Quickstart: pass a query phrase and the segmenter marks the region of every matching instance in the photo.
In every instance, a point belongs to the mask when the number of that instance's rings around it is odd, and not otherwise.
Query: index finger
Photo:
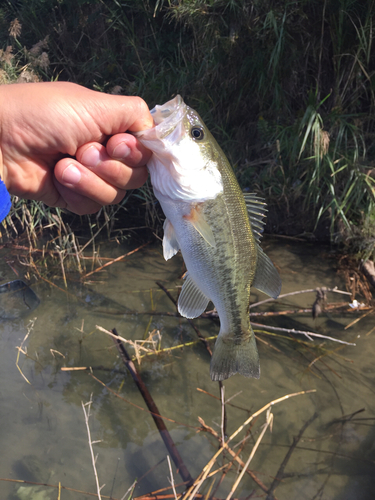
[[[100,112],[95,119],[101,130],[102,134],[108,137],[116,134],[123,133],[127,131],[133,132],[137,132],[151,128],[154,126],[153,118],[146,103],[142,98],[135,96],[116,96],[97,92],[97,104],[100,108]]]

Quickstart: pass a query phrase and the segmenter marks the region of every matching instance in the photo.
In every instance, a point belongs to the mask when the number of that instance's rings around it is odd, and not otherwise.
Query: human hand
[[[128,189],[140,187],[148,178],[146,164],[151,154],[134,136],[126,133],[144,130],[153,126],[153,121],[146,103],[138,97],[118,96],[101,93],[67,82],[48,82],[42,83],[0,85],[0,175],[10,193],[25,198],[40,200],[51,206],[66,208],[78,214],[94,213],[104,205],[119,203]]]

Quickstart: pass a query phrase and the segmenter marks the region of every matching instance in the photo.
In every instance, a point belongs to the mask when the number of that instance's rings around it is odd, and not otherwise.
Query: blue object
[[[11,206],[11,199],[9,194],[3,181],[0,178],[0,223],[7,216],[10,210]]]

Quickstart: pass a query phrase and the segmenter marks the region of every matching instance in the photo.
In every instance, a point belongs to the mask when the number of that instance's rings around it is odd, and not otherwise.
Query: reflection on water
[[[120,500],[136,478],[135,496],[169,486],[166,450],[150,415],[133,405],[145,408],[145,404],[119,358],[111,338],[95,327],[116,328],[121,336],[132,340],[143,339],[151,331],[160,331],[162,349],[196,340],[196,334],[187,321],[179,317],[160,315],[160,311],[175,313],[174,306],[154,282],[159,281],[175,295],[184,268],[180,257],[164,263],[159,246],[143,250],[91,277],[91,283],[69,283],[69,294],[40,283],[33,287],[41,300],[40,306],[27,318],[0,323],[0,477],[65,486],[92,493],[96,490],[81,402],[93,401],[90,424],[95,453],[98,453],[97,467],[103,495]],[[374,325],[371,314],[346,331],[344,327],[356,317],[352,314],[328,312],[314,320],[305,313],[256,320],[270,325],[309,330],[357,343],[356,347],[326,342],[319,351],[314,347],[323,341],[310,342],[300,336],[295,340],[257,333],[261,364],[261,380],[256,380],[235,376],[224,383],[226,400],[237,394],[227,407],[227,436],[231,435],[251,414],[266,404],[289,393],[312,389],[316,392],[289,399],[273,407],[274,420],[272,434],[267,430],[250,466],[260,481],[269,488],[295,437],[316,411],[319,416],[306,430],[285,467],[284,479],[274,492],[278,499],[324,498],[341,500],[373,498],[373,473],[375,457],[373,420],[375,416],[373,347],[375,333],[367,335]],[[217,440],[199,431],[198,415],[220,435],[221,403],[203,391],[219,397],[218,385],[209,379],[209,356],[201,342],[160,355],[143,357],[140,372],[161,413],[178,423],[167,422],[167,426],[191,475],[196,477],[218,449]],[[308,245],[288,244],[267,240],[264,247],[279,269],[283,282],[282,293],[321,286],[343,288],[344,284],[324,250]],[[0,481],[1,498],[57,498],[57,490]],[[272,303],[255,310],[302,309],[313,305],[314,293],[287,297],[280,305]],[[266,495],[246,474],[234,495],[238,498]],[[94,375],[125,399],[118,399],[85,371],[63,372],[60,367],[79,367],[102,366],[106,370],[94,370]],[[239,456],[246,461],[265,421],[262,413]],[[224,499],[240,471],[236,462],[215,494]],[[197,319],[194,323],[207,338],[218,333],[218,325],[208,319]],[[28,331],[28,321],[35,317],[35,322],[25,343],[17,365],[17,350]],[[62,499],[93,498],[64,489]],[[346,296],[329,293],[328,302],[348,300]],[[251,298],[254,302],[267,297],[256,291]],[[206,493],[213,480],[219,481],[219,473],[201,491]],[[115,259],[116,249],[108,248],[108,255]],[[233,448],[245,435],[244,431],[233,443]],[[175,482],[181,480],[174,468]],[[224,463],[220,458],[214,470]]]

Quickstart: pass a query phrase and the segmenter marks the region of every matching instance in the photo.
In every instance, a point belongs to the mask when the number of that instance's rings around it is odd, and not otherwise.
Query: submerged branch
[[[307,427],[312,424],[312,423],[318,416],[317,411],[302,427],[298,435],[293,438],[293,442],[283,460],[267,494],[266,500],[275,500],[273,492],[277,486],[282,480],[284,476],[284,471],[287,464],[291,456]]]
[[[96,377],[93,373],[89,373],[89,376],[93,378],[96,382],[100,383],[102,386],[106,388],[108,392],[109,392],[119,399],[120,399],[126,403],[142,411],[149,413],[153,415],[152,411],[146,409],[126,399],[121,396],[102,381]],[[199,430],[199,428],[183,423],[161,415],[157,414],[155,415],[161,419],[162,419],[173,423],[179,425],[196,430]]]
[[[153,417],[156,426],[175,464],[177,469],[183,480],[185,482],[189,485],[193,483],[193,479],[184,463],[170,434],[160,414],[160,413],[147,388],[136,369],[120,338],[118,337],[116,329],[113,329],[114,340],[116,346],[125,365],[129,371]]]

